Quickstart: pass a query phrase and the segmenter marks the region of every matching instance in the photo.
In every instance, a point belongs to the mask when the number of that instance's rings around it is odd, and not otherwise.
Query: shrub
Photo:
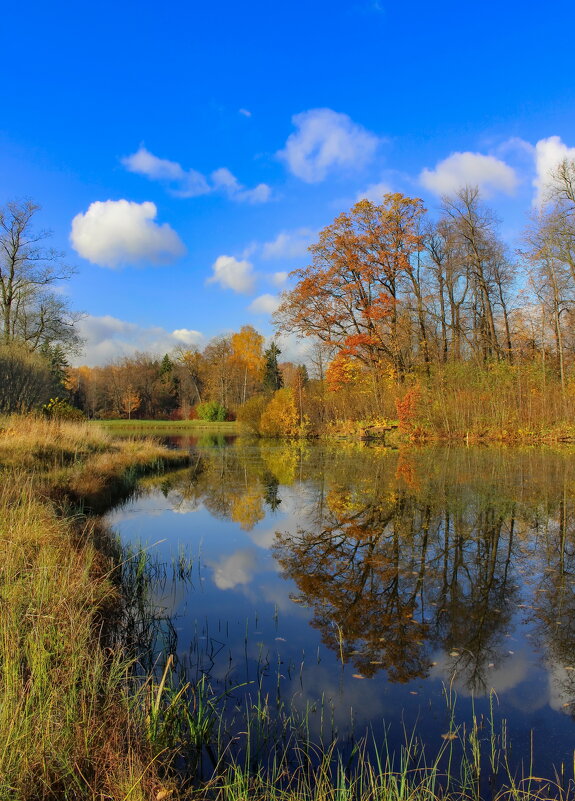
[[[260,433],[260,423],[262,415],[268,402],[267,398],[262,395],[255,395],[239,407],[237,411],[237,420],[249,427],[255,433]]]
[[[226,420],[227,414],[226,408],[216,401],[210,401],[199,404],[196,408],[198,419],[211,422],[222,422]]]
[[[260,421],[260,433],[265,436],[276,437],[293,437],[298,435],[299,423],[299,416],[294,398],[293,391],[289,388],[284,388],[276,391],[262,413]]]
[[[74,407],[66,400],[57,397],[50,399],[47,403],[42,406],[42,413],[50,419],[72,421],[77,420],[77,421],[84,420],[85,416],[82,411]]]

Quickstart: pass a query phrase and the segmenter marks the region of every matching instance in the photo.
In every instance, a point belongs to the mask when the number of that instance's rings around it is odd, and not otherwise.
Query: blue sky
[[[313,2],[189,3],[103,2],[94,5],[35,1],[3,8],[0,36],[0,201],[27,196],[43,205],[38,223],[55,231],[53,242],[79,270],[65,289],[73,306],[86,314],[81,326],[88,343],[80,361],[93,364],[141,349],[169,350],[173,345],[199,343],[249,322],[268,336],[272,332],[269,313],[285,283],[285,272],[306,263],[305,248],[316,232],[365,193],[374,198],[387,189],[421,197],[435,213],[442,193],[467,182],[480,185],[502,220],[502,233],[513,248],[552,165],[575,149],[575,76],[571,43],[575,6],[570,2],[538,3],[390,3],[385,0]]]

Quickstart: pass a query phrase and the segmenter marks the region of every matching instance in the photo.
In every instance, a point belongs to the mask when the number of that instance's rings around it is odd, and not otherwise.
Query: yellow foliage
[[[261,492],[258,485],[240,496],[233,499],[231,507],[231,518],[234,522],[238,522],[243,530],[248,531],[252,530],[257,523],[264,518]]]
[[[287,437],[296,436],[298,432],[299,422],[299,416],[293,393],[290,388],[283,388],[276,391],[262,414],[260,422],[260,432],[263,436],[278,437]]]
[[[294,443],[282,443],[281,447],[270,449],[267,448],[262,450],[262,458],[267,468],[278,481],[281,485],[290,485],[294,483],[300,465],[301,451],[301,445]]]

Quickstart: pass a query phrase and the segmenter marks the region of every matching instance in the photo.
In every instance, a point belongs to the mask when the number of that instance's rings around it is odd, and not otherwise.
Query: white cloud
[[[384,195],[392,192],[391,186],[384,182],[371,184],[362,191],[357,193],[355,200],[357,202],[365,199],[378,204],[382,202]]]
[[[101,266],[114,267],[130,264],[169,264],[185,254],[186,248],[175,231],[166,223],[159,225],[155,220],[157,213],[156,205],[151,202],[137,203],[123,199],[116,201],[97,201],[91,204],[85,213],[80,213],[73,218],[70,238],[71,244],[78,254],[89,261]]]
[[[264,203],[270,200],[271,194],[271,188],[266,184],[262,183],[251,189],[244,187],[231,172],[225,167],[215,170],[210,176],[211,182],[201,173],[192,169],[185,170],[178,162],[160,158],[141,146],[137,152],[121,159],[122,164],[131,172],[143,175],[151,180],[167,183],[170,187],[170,192],[175,196],[183,198],[189,198],[214,192],[222,192],[235,202]]]
[[[239,110],[239,114],[248,118],[249,118],[252,116],[252,112],[247,109],[243,108],[240,108]]]
[[[454,193],[466,186],[477,186],[486,197],[500,190],[508,195],[513,193],[517,187],[518,181],[515,171],[507,164],[494,156],[468,152],[456,152],[437,164],[434,170],[426,168],[420,173],[419,179],[423,186],[438,195]]]
[[[226,194],[233,200],[254,204],[267,202],[271,196],[271,188],[266,184],[262,183],[251,189],[247,189],[240,184],[235,176],[226,168],[220,168],[211,174],[214,189],[222,191]]]
[[[250,293],[254,289],[255,277],[253,271],[253,265],[247,259],[239,260],[234,257],[226,255],[221,255],[216,260],[212,266],[213,274],[206,283],[217,283],[224,288],[228,288],[241,293]]]
[[[279,297],[268,293],[259,296],[252,301],[248,308],[251,312],[259,314],[273,314],[279,306]]]
[[[271,190],[270,186],[264,183],[260,183],[251,189],[244,189],[232,196],[232,199],[253,204],[265,203],[269,201],[271,197]]]
[[[301,228],[293,231],[281,231],[274,240],[264,243],[262,247],[262,258],[266,260],[279,259],[289,259],[298,258],[307,255],[308,249],[313,240],[318,233],[308,228]]]
[[[286,271],[279,271],[274,273],[271,277],[271,281],[277,286],[281,286],[286,283],[286,282],[290,274]]]
[[[86,364],[90,366],[100,365],[124,356],[129,356],[141,350],[159,355],[170,351],[179,345],[200,345],[205,340],[201,332],[182,328],[170,332],[159,326],[141,326],[109,315],[103,316],[86,315],[78,324],[79,332],[85,341],[83,352],[76,360],[76,364]]]
[[[275,341],[281,351],[281,361],[291,361],[295,363],[309,363],[310,354],[315,341],[311,338],[301,338],[294,334],[287,334],[275,337]]]
[[[552,184],[552,173],[564,159],[575,160],[575,147],[569,147],[565,145],[559,136],[552,136],[545,139],[539,140],[535,146],[535,158],[536,176],[533,182],[536,192],[534,203],[540,206],[547,198],[548,192]]]
[[[517,687],[528,678],[529,668],[529,662],[526,652],[520,651],[515,654],[506,655],[486,673],[483,686],[478,682],[472,686],[469,681],[469,672],[464,668],[459,668],[457,664],[458,658],[451,657],[443,651],[439,651],[433,654],[434,665],[429,673],[434,680],[440,679],[447,683],[453,683],[459,694],[465,697],[472,695],[478,697],[487,696],[492,689],[499,694],[509,691]]]
[[[211,565],[214,570],[214,582],[219,589],[224,590],[233,589],[239,585],[246,585],[251,582],[257,569],[257,557],[253,551],[245,549],[237,551],[228,556],[224,556],[219,560]]]
[[[183,329],[177,329],[172,332],[170,336],[174,338],[179,343],[186,345],[196,345],[203,339],[203,335],[199,332],[195,330],[182,328]]]
[[[535,151],[534,145],[520,137],[512,137],[498,144],[496,151],[497,153],[504,156],[509,154],[517,156],[527,157],[533,158]]]
[[[185,173],[179,163],[159,158],[142,146],[137,152],[127,157],[122,158],[121,161],[128,171],[144,175],[155,180],[181,180]]]
[[[293,116],[292,121],[298,130],[289,136],[284,150],[278,152],[278,156],[285,161],[290,171],[299,178],[309,183],[314,183],[324,180],[330,171],[338,168],[359,169],[366,165],[373,157],[380,141],[376,136],[351,120],[348,115],[324,108],[310,110]]]
[[[157,157],[142,146],[137,152],[121,160],[123,165],[131,172],[143,175],[152,180],[171,182],[176,182],[179,186],[175,193],[183,197],[191,197],[209,193],[211,190],[204,176],[195,170],[184,170],[179,163]]]

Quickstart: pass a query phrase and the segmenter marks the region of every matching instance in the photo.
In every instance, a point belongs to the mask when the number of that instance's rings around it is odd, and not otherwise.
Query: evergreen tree
[[[282,353],[273,341],[270,346],[264,353],[265,364],[264,369],[263,385],[265,390],[273,392],[283,387],[282,376],[279,367],[277,357]]]

